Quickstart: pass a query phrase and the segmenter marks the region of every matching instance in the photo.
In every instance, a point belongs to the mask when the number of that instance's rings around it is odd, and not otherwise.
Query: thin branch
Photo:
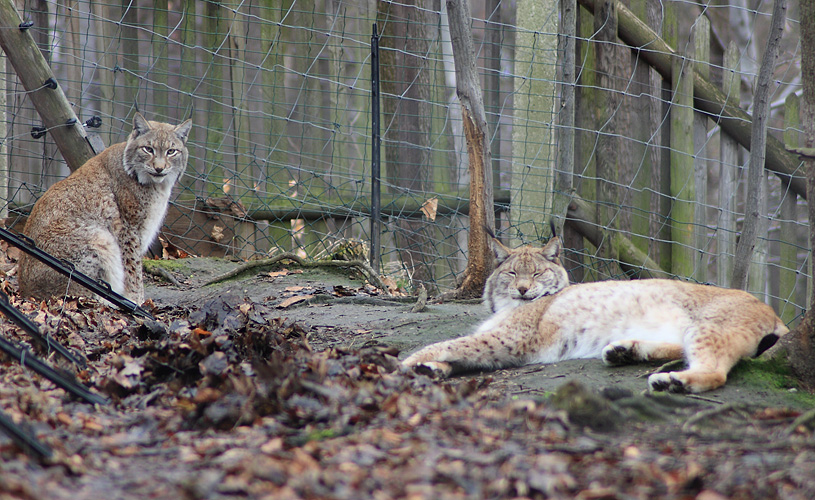
[[[374,286],[382,290],[386,293],[389,293],[387,287],[373,270],[368,263],[361,260],[325,260],[315,261],[307,260],[293,253],[286,252],[267,259],[250,261],[226,273],[216,277],[206,282],[203,286],[215,284],[234,278],[241,274],[256,268],[271,266],[272,265],[285,260],[291,261],[302,267],[308,268],[327,267],[351,267],[359,269]]]

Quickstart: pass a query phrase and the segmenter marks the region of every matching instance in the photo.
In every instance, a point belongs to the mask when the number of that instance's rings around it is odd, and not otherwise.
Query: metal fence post
[[[379,274],[381,246],[380,244],[381,228],[380,170],[380,106],[379,53],[379,35],[377,31],[377,26],[374,22],[371,40],[371,96],[372,156],[371,185],[372,189],[371,198],[371,216],[370,231],[371,235],[370,246],[370,264],[375,272]]]

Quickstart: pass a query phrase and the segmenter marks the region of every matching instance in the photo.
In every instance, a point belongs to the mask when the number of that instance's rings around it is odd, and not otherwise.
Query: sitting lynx
[[[93,278],[107,281],[113,290],[140,304],[144,301],[142,270],[142,257],[157,234],[165,216],[172,187],[186,168],[188,153],[185,145],[191,128],[191,119],[176,126],[147,120],[137,112],[133,124],[133,130],[125,143],[114,144],[88,161],[68,177],[52,186],[35,204],[23,231],[44,251],[73,263],[76,269]],[[22,295],[44,298],[66,294],[80,295],[89,293],[76,283],[69,288],[67,279],[32,257],[22,256],[19,265],[19,282]]]
[[[507,298],[526,295],[523,290],[550,287],[552,273],[534,273],[540,269],[549,269],[554,261],[546,257],[547,253],[530,254],[528,248],[513,250],[490,278],[486,300],[497,313],[489,318],[471,335],[430,345],[407,357],[402,363],[408,367],[423,366],[447,376],[457,369],[490,369],[579,358],[602,358],[607,365],[629,364],[639,361],[686,359],[687,370],[653,374],[648,379],[650,390],[696,393],[714,389],[724,384],[729,370],[743,357],[759,355],[789,330],[771,308],[746,292],[671,280],[608,281],[567,286],[558,292],[515,307],[521,301]],[[533,256],[536,265],[517,266],[513,257]],[[554,275],[565,276],[565,270],[561,267]],[[503,273],[512,278],[497,278]]]

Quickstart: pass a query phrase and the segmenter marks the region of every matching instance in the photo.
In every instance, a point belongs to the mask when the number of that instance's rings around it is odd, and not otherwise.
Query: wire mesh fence
[[[287,250],[316,258],[335,252],[347,241],[370,243],[371,183],[371,27],[381,32],[382,269],[409,289],[420,282],[435,291],[452,288],[466,266],[468,191],[467,150],[455,88],[456,71],[444,5],[437,2],[375,2],[331,0],[207,1],[26,1],[16,5],[79,117],[106,146],[126,139],[136,110],[153,120],[176,122],[193,117],[189,166],[177,189],[161,236],[166,243],[192,254],[248,258]],[[575,281],[636,275],[643,262],[621,262],[618,236],[670,275],[726,286],[743,217],[747,151],[725,119],[726,105],[717,114],[693,85],[695,71],[725,96],[725,103],[750,111],[753,81],[767,34],[769,6],[734,2],[726,5],[634,0],[610,16],[581,0],[574,33],[567,31],[558,2],[481,0],[472,3],[472,27],[489,127],[499,231],[513,244],[534,243],[548,236],[548,219],[565,216],[556,197],[579,195],[589,206],[583,222],[601,231],[598,239],[567,229],[569,267]],[[795,319],[806,302],[809,252],[802,196],[792,183],[768,173],[761,231],[750,289],[772,303],[787,321]],[[43,191],[70,172],[47,134],[31,136],[41,121],[10,67],[6,70],[5,136],[9,224],[19,223]],[[794,147],[799,130],[795,108],[801,86],[796,15],[792,9],[774,78],[770,136]],[[683,56],[673,75],[661,71],[654,44],[629,40],[629,14],[637,17]],[[574,133],[573,162],[555,162],[565,128]],[[576,41],[576,63],[566,68],[558,36]],[[564,87],[574,89],[574,124],[565,119]],[[577,74],[573,85],[564,75]]]

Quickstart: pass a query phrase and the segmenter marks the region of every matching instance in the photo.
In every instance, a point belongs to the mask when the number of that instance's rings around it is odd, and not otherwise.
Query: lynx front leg
[[[672,343],[637,340],[623,340],[610,343],[602,350],[602,359],[606,365],[615,366],[630,364],[649,361],[667,361],[679,359],[683,358],[683,349],[681,345]]]
[[[403,365],[407,367],[423,366],[445,377],[457,371],[480,369],[495,369],[522,365],[525,361],[525,357],[519,352],[517,343],[500,338],[490,331],[486,331],[467,336],[437,343],[421,349],[404,360]]]
[[[423,348],[409,356],[402,362],[403,366],[411,368],[423,367],[442,377],[447,377],[451,375],[453,366],[445,360],[455,361],[454,353],[455,345],[462,339],[456,339],[434,344]]]
[[[128,242],[124,245],[122,259],[124,266],[124,295],[129,299],[140,305],[144,302],[144,295],[142,259],[139,253],[135,242]]]

